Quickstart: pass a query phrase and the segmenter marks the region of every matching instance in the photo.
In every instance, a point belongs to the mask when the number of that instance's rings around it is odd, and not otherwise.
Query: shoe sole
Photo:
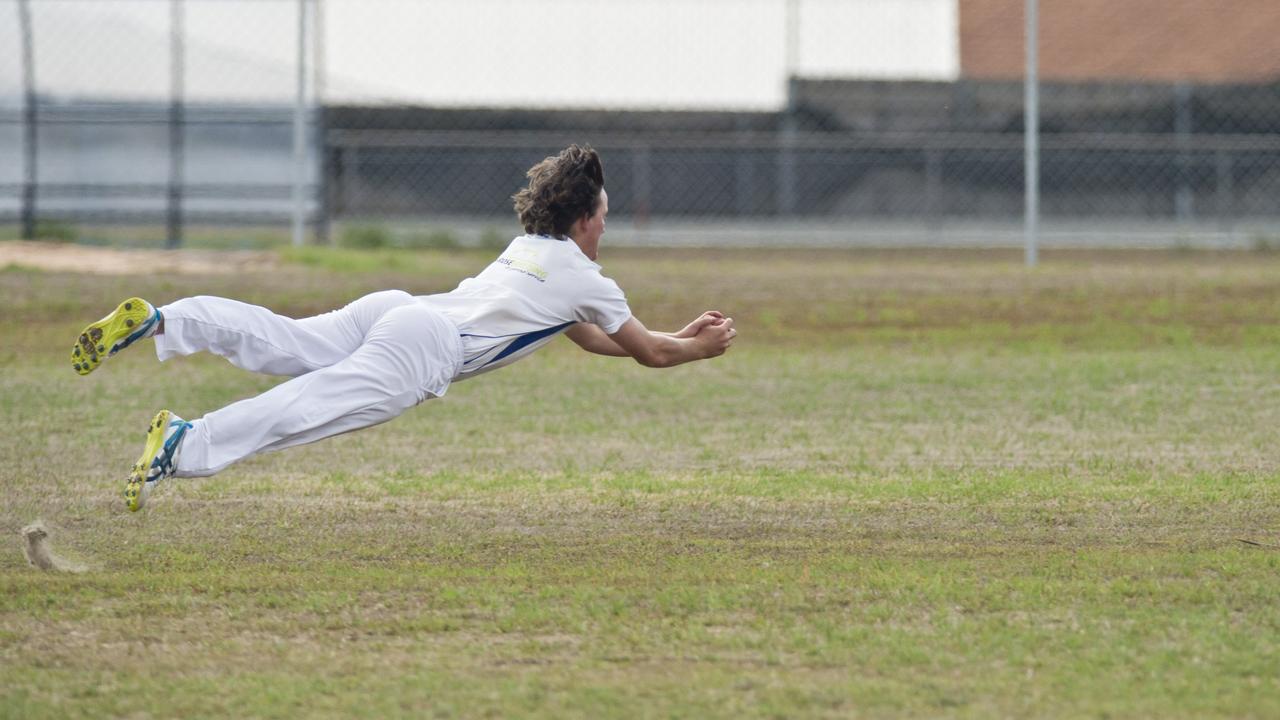
[[[152,420],[148,428],[146,443],[142,454],[134,465],[127,481],[124,493],[128,510],[137,512],[145,503],[147,491],[146,480],[152,463],[163,447],[165,436],[171,417],[170,410],[161,410]]]
[[[79,335],[71,353],[71,362],[75,370],[81,375],[87,375],[98,367],[104,359],[120,349],[117,345],[139,331],[152,314],[146,302],[135,296],[124,301],[112,312],[100,320],[85,327]]]

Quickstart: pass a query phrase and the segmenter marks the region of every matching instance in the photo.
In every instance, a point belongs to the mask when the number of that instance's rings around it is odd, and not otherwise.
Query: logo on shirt
[[[541,282],[545,282],[548,275],[548,271],[535,261],[540,258],[536,254],[528,251],[510,250],[497,259],[497,263],[513,270],[520,272]]]

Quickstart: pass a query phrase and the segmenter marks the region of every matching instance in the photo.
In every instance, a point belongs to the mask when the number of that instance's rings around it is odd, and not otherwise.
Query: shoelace
[[[192,427],[192,423],[185,421],[171,421],[170,426],[181,425],[165,441],[161,450],[153,460],[148,477],[149,481],[159,480],[171,475],[176,471],[175,462],[175,450],[188,429]]]
[[[127,347],[137,340],[147,336],[151,329],[159,322],[161,315],[158,308],[154,308],[150,317],[134,332],[124,339],[113,345],[106,356],[110,357]]]

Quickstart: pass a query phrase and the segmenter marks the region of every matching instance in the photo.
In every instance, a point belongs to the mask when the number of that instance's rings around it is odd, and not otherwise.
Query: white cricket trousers
[[[154,337],[159,360],[205,351],[225,357],[235,366],[260,373],[293,377],[258,396],[242,400],[194,420],[183,441],[175,475],[182,477],[206,477],[257,453],[279,450],[385,422],[427,399],[444,395],[462,361],[462,344],[455,324],[403,291],[394,290],[369,294],[336,311],[304,319],[290,319],[262,307],[208,295],[183,299],[161,308],[165,332]]]

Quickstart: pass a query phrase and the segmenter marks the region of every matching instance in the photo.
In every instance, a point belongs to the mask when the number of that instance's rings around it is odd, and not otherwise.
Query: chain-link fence
[[[463,242],[516,230],[509,201],[530,164],[570,142],[590,142],[605,155],[614,243],[1020,244],[1024,205],[1024,0],[555,0],[397,1],[389,0],[0,0],[0,128],[0,222],[93,239],[257,238],[263,226],[287,238],[295,166],[293,121],[298,82],[299,12],[306,8],[304,211],[317,239],[341,238],[346,227],[386,226],[394,242],[421,227],[443,228]],[[1272,0],[1083,2],[1045,5],[1040,17],[1040,209],[1046,243],[1251,244],[1280,236],[1280,5]]]
[[[287,228],[292,205],[292,128],[296,82],[297,4],[281,1],[167,0],[0,0],[0,73],[0,217],[17,225],[19,233],[90,240],[117,239],[143,243],[175,241],[190,233],[218,236],[235,227]],[[318,185],[313,166],[307,181],[312,198]]]

